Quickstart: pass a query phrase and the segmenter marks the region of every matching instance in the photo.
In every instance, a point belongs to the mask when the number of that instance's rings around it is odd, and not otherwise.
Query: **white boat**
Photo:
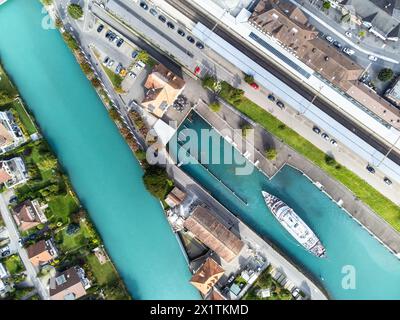
[[[262,190],[262,194],[266,203],[266,204],[272,213],[285,229],[308,251],[318,257],[325,257],[325,249],[318,238],[314,233],[296,213],[286,204],[278,198]]]

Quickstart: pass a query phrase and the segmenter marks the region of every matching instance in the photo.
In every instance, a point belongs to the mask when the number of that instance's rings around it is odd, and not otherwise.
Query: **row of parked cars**
[[[338,146],[337,141],[329,136],[328,134],[324,132],[322,133],[321,129],[316,126],[314,126],[313,129],[313,131],[319,135],[320,134],[323,139],[330,142],[334,147]]]
[[[121,47],[124,42],[124,39],[123,39],[117,35],[117,34],[110,30],[108,30],[105,35],[105,38],[112,42],[116,43],[117,48],[118,47]],[[100,24],[97,29],[97,32],[100,33],[103,31],[104,27],[104,25],[102,24]]]
[[[283,110],[285,107],[284,103],[282,101],[278,100],[277,101],[275,97],[272,93],[268,95],[268,99],[273,102],[275,102],[278,107]]]
[[[146,2],[142,1],[141,3],[140,1],[140,7],[147,11],[147,9],[150,13],[150,14],[156,17],[158,16],[158,18],[162,23],[166,23],[167,27],[173,30],[176,28],[174,23],[170,21],[169,20],[168,22],[166,17],[160,14],[153,8],[149,8],[149,6]],[[200,49],[204,49],[204,44],[199,41],[196,41],[195,38],[190,35],[186,35],[185,31],[179,28],[178,27],[177,32],[181,37],[186,37],[187,41],[191,43],[196,45],[196,47]]]
[[[343,47],[343,46],[339,41],[335,40],[332,36],[328,35],[324,37],[327,41],[340,50],[341,50],[346,54],[350,56],[354,54],[355,52],[354,50],[348,47]],[[369,54],[368,59],[372,61],[377,61],[378,58],[376,56],[370,55]],[[352,33],[348,31],[345,33],[347,37],[351,38],[352,37]]]

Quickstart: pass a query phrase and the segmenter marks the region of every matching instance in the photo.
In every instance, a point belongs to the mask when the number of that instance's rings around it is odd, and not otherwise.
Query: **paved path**
[[[38,277],[35,269],[29,260],[27,255],[27,251],[19,245],[19,233],[15,225],[12,217],[5,200],[2,194],[0,194],[0,209],[3,220],[9,232],[10,244],[11,248],[17,251],[25,267],[28,277],[35,287],[40,296],[44,300],[49,300],[49,296],[48,291]]]

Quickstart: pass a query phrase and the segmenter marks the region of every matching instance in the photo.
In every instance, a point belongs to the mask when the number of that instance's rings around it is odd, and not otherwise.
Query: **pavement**
[[[3,220],[9,232],[10,248],[18,253],[24,266],[25,267],[28,279],[32,282],[41,298],[41,299],[45,300],[49,300],[49,294],[47,289],[40,279],[37,276],[36,270],[33,266],[29,260],[26,249],[19,245],[19,232],[17,228],[14,223],[12,216],[8,208],[6,200],[3,194],[0,194],[0,209]]]

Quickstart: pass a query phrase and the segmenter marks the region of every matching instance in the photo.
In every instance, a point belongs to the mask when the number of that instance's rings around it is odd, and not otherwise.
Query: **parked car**
[[[370,55],[369,54],[368,59],[372,61],[377,61],[378,59],[376,56]]]
[[[108,67],[112,67],[114,65],[115,61],[114,60],[110,60],[108,64],[107,65]]]
[[[384,180],[385,183],[390,186],[391,184],[392,186],[392,182],[389,178],[385,177]]]
[[[138,76],[133,72],[132,71],[127,74],[134,79]]]
[[[256,83],[254,82],[249,85],[254,89],[257,90],[259,89],[259,85]]]
[[[347,47],[344,47],[343,50],[343,52],[347,54],[348,55],[352,55],[356,52],[354,50]]]
[[[136,62],[135,67],[141,70],[141,69],[145,68],[146,64],[141,61],[137,61],[139,62]]]
[[[124,42],[124,40],[123,39],[119,39],[117,43],[117,47],[121,47]]]
[[[103,26],[102,24],[98,26],[97,31],[99,34],[104,28],[104,24]]]
[[[190,43],[194,44],[192,43],[195,43],[195,39],[193,37],[189,35],[188,37],[187,35],[187,39]]]
[[[172,22],[168,21],[167,24],[168,28],[173,29],[175,29],[175,26]]]
[[[388,185],[392,185],[392,182],[389,178],[385,177],[384,180],[384,182]]]
[[[336,147],[337,145],[338,147],[338,144],[336,140],[335,139],[331,139],[330,142],[332,145]]]
[[[140,8],[141,6],[144,10],[148,10],[149,7],[148,6],[145,2],[140,2]]]
[[[149,11],[151,15],[152,14],[153,16],[157,16],[158,14],[158,12],[153,8],[152,7]]]
[[[196,66],[194,72],[195,76],[196,75],[200,74],[201,70],[202,69],[198,66]]]
[[[352,33],[350,31],[346,31],[345,34],[347,37],[351,38],[352,37]]]
[[[285,107],[284,103],[279,100],[276,102],[276,104],[280,109],[284,109]]]
[[[162,15],[159,15],[158,19],[162,22],[165,23],[166,22],[166,18]]]
[[[313,129],[314,132],[318,134],[322,133],[321,132],[321,129],[317,128],[319,127],[314,126]]]
[[[134,60],[137,56],[138,56],[139,52],[135,50],[136,51],[133,51],[131,55]]]
[[[121,71],[123,67],[121,63],[119,63],[116,68],[115,71],[116,74],[119,74]]]
[[[181,29],[179,29],[178,28],[177,33],[183,37],[185,36],[185,32]]]
[[[11,196],[9,200],[9,203],[17,203],[18,201],[18,200],[17,196],[13,195],[15,196]]]
[[[321,137],[325,140],[329,141],[330,139],[329,135],[326,133],[322,133]]]
[[[370,173],[375,174],[375,170],[369,163],[366,167],[366,168]]]
[[[333,42],[333,44],[334,46],[340,49],[342,48],[342,44],[336,40]]]
[[[110,60],[110,58],[108,57],[106,57],[103,62],[103,65],[106,66],[107,66]]]
[[[331,43],[335,40],[330,36],[328,35],[324,38],[330,43]]]
[[[204,49],[204,45],[200,42],[197,42],[196,45],[196,47],[200,49]]]
[[[273,94],[269,94],[268,97],[269,100],[271,101],[275,101],[276,98],[275,98]]]

